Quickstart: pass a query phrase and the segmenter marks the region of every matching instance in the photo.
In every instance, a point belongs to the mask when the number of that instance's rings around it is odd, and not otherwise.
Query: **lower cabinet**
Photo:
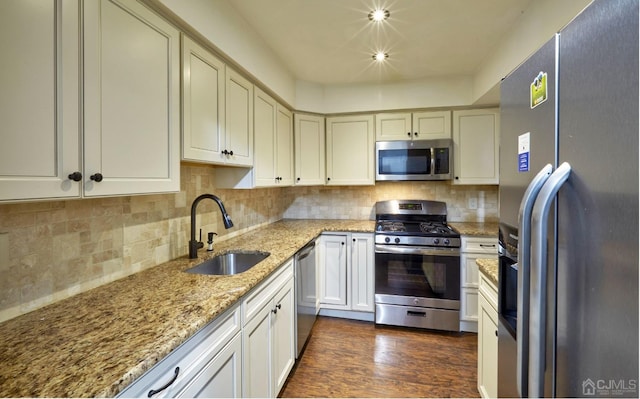
[[[460,322],[461,331],[478,332],[478,299],[479,273],[476,259],[481,258],[497,258],[497,239],[492,237],[466,236],[464,234],[461,238],[460,262],[461,266]]]
[[[498,328],[497,293],[497,288],[480,272],[479,305],[478,310],[479,314],[478,319],[478,390],[483,398],[496,398],[498,385],[497,371],[498,353],[498,338],[497,334]]]
[[[374,304],[374,236],[370,233],[337,233],[321,235],[319,242],[320,298],[321,313],[327,309],[373,313],[375,309]]]
[[[276,397],[284,383],[295,362],[295,338],[294,333],[295,312],[293,272],[293,264],[291,260],[272,277],[247,296],[243,303],[245,313],[243,329],[243,397]]]
[[[156,398],[171,397],[242,397],[242,370],[241,366],[242,340],[240,317],[240,306],[236,305],[201,330],[180,346],[127,388],[119,393],[118,397],[152,397]]]
[[[295,362],[295,337],[294,332],[295,312],[293,270],[293,261],[289,260],[267,279],[252,290],[237,304],[196,333],[141,377],[119,393],[118,397],[136,397],[171,398],[175,397],[208,398],[271,397],[277,396]]]

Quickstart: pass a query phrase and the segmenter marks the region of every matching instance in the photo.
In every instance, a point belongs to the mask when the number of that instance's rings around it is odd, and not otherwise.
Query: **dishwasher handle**
[[[297,261],[303,260],[304,259],[309,256],[309,255],[315,247],[315,241],[313,241],[307,244],[307,245],[297,252],[296,256],[295,256]]]

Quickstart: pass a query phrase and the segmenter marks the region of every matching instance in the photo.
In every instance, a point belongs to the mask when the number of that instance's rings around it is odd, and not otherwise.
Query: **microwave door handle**
[[[530,263],[531,213],[538,193],[551,174],[553,169],[551,164],[546,164],[531,181],[524,194],[520,205],[518,219],[518,266],[517,297],[517,335],[516,339],[517,345],[517,383],[519,397],[527,397],[529,334],[529,305]]]
[[[435,148],[431,147],[433,148],[428,149],[430,150],[430,157],[431,171],[430,175],[435,175],[435,163],[436,165],[435,158]]]
[[[532,212],[531,241],[531,286],[530,339],[529,358],[530,362],[529,373],[529,397],[544,397],[544,375],[546,360],[546,342],[547,320],[546,316],[547,302],[547,255],[548,249],[547,241],[548,237],[547,231],[549,212],[556,194],[569,177],[571,172],[571,165],[564,161],[549,178],[540,191]]]

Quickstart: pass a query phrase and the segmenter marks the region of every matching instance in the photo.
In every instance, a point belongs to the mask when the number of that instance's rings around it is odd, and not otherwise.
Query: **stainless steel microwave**
[[[452,180],[453,159],[452,154],[452,139],[440,139],[435,140],[392,141],[382,141],[376,142],[376,181],[434,180]]]

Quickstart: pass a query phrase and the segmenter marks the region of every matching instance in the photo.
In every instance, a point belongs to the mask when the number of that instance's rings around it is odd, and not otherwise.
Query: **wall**
[[[450,221],[497,221],[497,186],[454,186],[447,182],[385,182],[370,186],[336,187],[299,187],[244,190],[219,189],[215,187],[213,167],[182,163],[181,168],[181,192],[173,194],[167,194],[9,204],[0,204],[0,322],[27,312],[187,254],[190,226],[190,207],[194,198],[203,193],[213,193],[221,198],[234,223],[234,228],[224,230],[218,209],[213,201],[202,201],[198,208],[197,226],[203,230],[203,238],[210,231],[218,232],[219,240],[235,236],[260,226],[285,218],[344,219],[374,219],[374,202],[387,199],[417,198],[447,201]]]
[[[337,219],[375,219],[374,203],[378,201],[394,199],[425,199],[443,201],[447,203],[448,221],[480,222],[498,222],[498,186],[453,186],[450,181],[432,181],[430,182],[379,182],[374,186],[331,187],[327,186],[303,187],[292,188],[295,192],[295,198],[284,214],[284,218]]]

